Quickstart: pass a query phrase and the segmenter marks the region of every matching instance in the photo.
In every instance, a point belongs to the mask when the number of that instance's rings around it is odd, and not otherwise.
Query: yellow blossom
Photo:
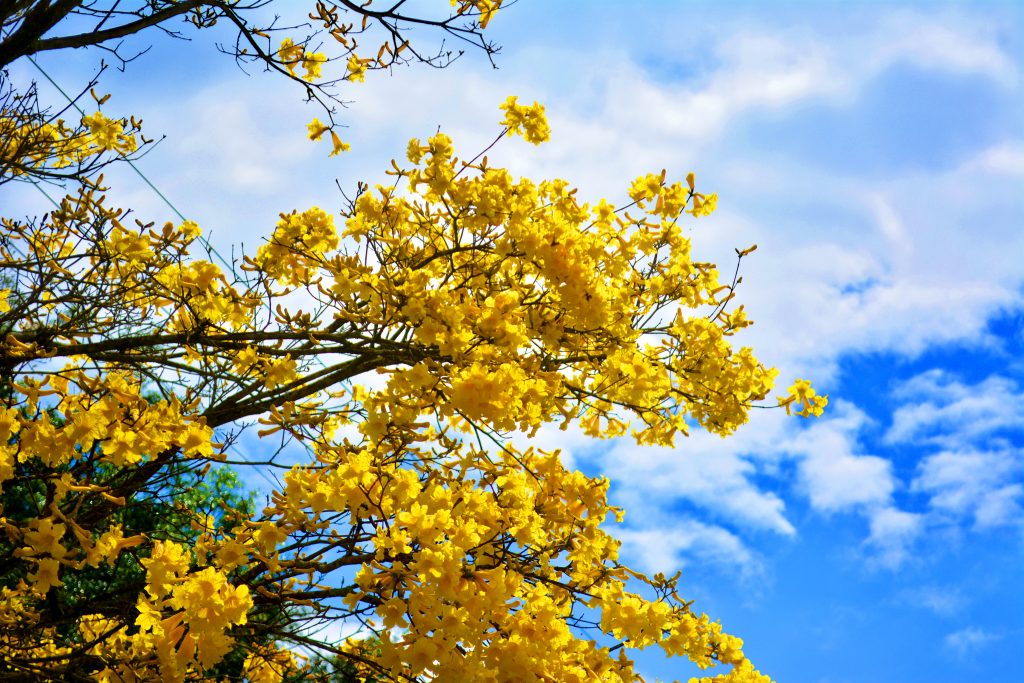
[[[367,69],[365,61],[360,59],[357,55],[353,54],[349,58],[347,64],[347,79],[354,82],[364,82]]]
[[[320,122],[318,118],[314,118],[307,126],[308,132],[308,138],[313,141],[316,141],[320,139],[324,133],[330,130],[330,126]]]
[[[818,395],[812,387],[809,381],[802,379],[797,379],[789,389],[788,397],[779,397],[779,405],[785,407],[787,414],[791,414],[791,407],[795,402],[803,406],[796,414],[803,417],[821,416],[828,403],[828,396]]]
[[[290,74],[295,75],[295,67],[303,60],[304,50],[301,45],[296,45],[291,38],[285,37],[281,43],[278,52],[278,58],[282,64],[286,67]]]
[[[331,131],[332,144],[333,148],[329,156],[335,156],[342,152],[349,151],[351,148],[350,144],[341,140],[339,136],[333,131]]]
[[[327,57],[322,53],[304,53],[302,60],[302,66],[306,72],[303,78],[307,81],[313,81],[322,77],[321,67],[327,61]]]
[[[689,212],[695,217],[707,216],[711,214],[717,206],[717,194],[713,193],[706,196],[696,193],[693,198],[693,205]]]
[[[536,102],[529,106],[519,105],[517,96],[509,96],[500,108],[506,114],[500,123],[508,128],[509,133],[521,135],[529,142],[536,145],[548,140],[550,136],[550,131],[543,106]]]

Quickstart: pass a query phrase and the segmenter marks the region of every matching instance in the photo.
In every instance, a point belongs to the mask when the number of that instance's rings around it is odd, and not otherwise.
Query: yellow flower
[[[106,532],[97,540],[93,548],[89,550],[86,561],[90,566],[97,567],[104,560],[111,566],[115,565],[119,555],[123,549],[136,546],[142,543],[145,539],[140,535],[124,538],[121,525],[116,525]]]
[[[335,156],[342,152],[349,151],[351,147],[349,143],[343,142],[337,134],[331,130],[331,134],[333,149],[329,156]]]
[[[321,70],[322,65],[328,60],[323,53],[305,53],[302,59],[302,65],[306,72],[303,78],[307,81],[312,81],[322,77]]]
[[[60,542],[66,531],[66,526],[61,523],[54,523],[51,518],[33,520],[30,525],[30,530],[24,533],[24,541],[31,550],[31,554],[36,556],[45,554],[61,560],[67,552]]]
[[[278,57],[282,64],[286,67],[290,74],[295,75],[295,68],[303,58],[304,52],[302,46],[294,44],[291,38],[284,38],[281,43],[278,53]]]
[[[708,216],[716,209],[718,197],[716,192],[706,196],[695,192],[693,199],[693,208],[687,211],[695,217]]]
[[[202,231],[199,225],[195,222],[191,220],[185,220],[178,228],[186,242],[190,242],[200,236]]]
[[[226,570],[230,570],[246,562],[248,557],[248,552],[245,546],[232,538],[223,543],[216,552],[216,559],[219,566]]]
[[[791,414],[791,407],[795,402],[803,406],[796,414],[803,417],[821,416],[828,403],[828,395],[822,396],[817,394],[808,380],[797,379],[789,389],[789,395],[778,399],[779,405],[785,407],[787,414]]]
[[[189,555],[183,546],[170,541],[155,541],[150,557],[140,560],[147,573],[147,586],[146,591],[152,596],[158,598],[165,596],[170,590],[172,584],[176,583],[189,569]]]
[[[419,164],[425,150],[421,145],[419,139],[413,138],[408,142],[406,155],[409,161],[414,164]]]
[[[60,564],[57,559],[47,558],[39,560],[36,572],[28,577],[33,585],[33,589],[39,593],[45,593],[52,587],[60,584],[59,572]]]
[[[249,346],[237,353],[233,362],[233,366],[236,372],[243,373],[247,372],[252,366],[259,362],[260,358],[255,347]]]
[[[139,436],[136,432],[117,427],[112,432],[108,440],[104,441],[102,455],[105,460],[119,466],[136,463],[142,459],[143,455],[137,442]]]
[[[254,539],[262,552],[267,555],[275,552],[276,548],[288,538],[287,532],[279,526],[271,522],[265,522],[260,524],[259,528],[254,535]]]
[[[318,118],[314,118],[307,126],[308,134],[308,138],[312,141],[317,141],[322,137],[324,133],[330,130],[330,126],[320,122]]]
[[[264,384],[270,389],[286,384],[294,379],[296,374],[296,361],[288,357],[268,364],[264,374]]]
[[[500,124],[507,127],[509,133],[521,135],[529,142],[536,145],[548,140],[550,136],[550,131],[543,106],[536,102],[529,106],[518,105],[516,96],[509,96],[499,108],[506,113]]]
[[[100,112],[89,115],[82,116],[82,124],[89,129],[90,136],[89,143],[102,151],[114,151],[124,154],[135,151],[137,144],[135,137],[124,133],[124,121],[110,119]]]
[[[364,82],[367,69],[367,65],[354,54],[349,57],[347,64],[348,75],[346,77],[348,80],[356,82]]]
[[[153,604],[140,595],[136,605],[138,613],[135,624],[142,632],[147,632],[151,631],[159,626],[162,620],[162,613],[154,607]]]
[[[454,6],[458,5],[457,14],[463,14],[471,9],[475,9],[479,13],[478,22],[481,29],[486,28],[490,21],[500,8],[503,0],[451,0],[451,5]]]
[[[664,175],[648,174],[647,175],[636,178],[629,189],[628,194],[633,200],[642,206],[644,202],[656,198],[661,194]]]
[[[183,434],[178,437],[178,443],[185,457],[209,457],[213,456],[212,431],[207,425],[197,421],[192,421],[188,425]]]

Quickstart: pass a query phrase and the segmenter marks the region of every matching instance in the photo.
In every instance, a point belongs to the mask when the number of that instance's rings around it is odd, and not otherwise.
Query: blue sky
[[[719,211],[694,228],[695,254],[731,269],[733,247],[761,246],[744,265],[740,297],[757,323],[744,340],[787,381],[807,376],[832,399],[825,418],[809,423],[764,410],[728,441],[697,433],[670,451],[641,448],[627,441],[594,444],[573,433],[541,432],[540,445],[561,448],[576,466],[612,477],[614,498],[629,511],[620,533],[627,561],[649,571],[682,567],[686,594],[745,640],[752,661],[781,683],[1024,682],[1024,587],[1024,127],[1024,8],[1013,3],[546,2],[523,0],[494,19],[490,35],[504,46],[495,71],[473,53],[443,72],[412,68],[349,87],[352,104],[342,115],[353,151],[336,159],[305,139],[305,123],[318,114],[293,87],[259,73],[247,78],[202,35],[188,46],[158,42],[123,73],[106,74],[110,110],[141,114],[149,134],[168,135],[139,167],[221,246],[243,241],[254,249],[283,210],[340,206],[335,178],[348,190],[360,179],[378,183],[409,137],[425,137],[441,126],[469,153],[483,147],[497,133],[498,105],[509,93],[547,105],[553,141],[537,149],[518,141],[503,142],[490,157],[524,175],[568,177],[586,197],[620,199],[633,176],[665,168],[678,179],[693,169],[702,187],[719,192]],[[124,170],[109,173],[115,198],[154,221],[172,218],[152,191]],[[68,88],[94,69],[96,55],[63,53],[39,59]],[[46,210],[42,198],[5,185],[0,198],[6,214]],[[667,681],[693,674],[686,665],[645,653],[641,670]],[[19,64],[15,76],[30,77],[30,66]]]

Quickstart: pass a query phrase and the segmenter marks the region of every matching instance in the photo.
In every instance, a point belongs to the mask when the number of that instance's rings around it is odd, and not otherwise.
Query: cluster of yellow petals
[[[355,54],[349,56],[347,63],[347,72],[346,79],[353,82],[365,82],[365,76],[368,65],[368,61],[360,58]]]
[[[98,111],[93,114],[82,117],[82,124],[88,128],[89,135],[84,142],[85,154],[94,154],[100,151],[114,151],[120,154],[127,154],[136,150],[137,146],[137,141],[134,134],[125,133],[125,124],[124,120],[111,119]]]
[[[308,134],[308,138],[313,141],[317,141],[321,139],[325,133],[329,132],[331,137],[333,148],[329,156],[336,156],[342,152],[350,150],[351,146],[349,143],[342,141],[338,134],[328,125],[321,122],[315,117],[307,126]]]
[[[828,403],[828,395],[818,395],[808,380],[798,378],[790,388],[787,396],[778,398],[779,405],[784,407],[788,415],[792,413],[793,405],[799,405],[800,407],[796,414],[803,417],[821,416]]]
[[[282,214],[280,219],[269,241],[258,249],[254,262],[255,266],[282,283],[288,285],[309,284],[313,275],[322,265],[324,253],[337,248],[339,241],[332,216],[317,206],[301,213]]]
[[[541,104],[534,101],[533,105],[526,106],[518,104],[518,96],[510,96],[500,107],[506,114],[501,122],[511,134],[521,135],[529,142],[536,145],[546,141],[550,138],[550,129],[548,125],[544,108]]]
[[[318,52],[306,52],[304,46],[296,43],[290,38],[285,37],[282,41],[277,52],[277,58],[292,76],[297,76],[297,69],[301,67],[305,71],[301,79],[312,82],[322,78],[322,65],[328,61],[325,54]]]
[[[135,378],[108,372],[102,380],[71,368],[38,382],[15,383],[16,407],[0,409],[0,484],[7,488],[17,467],[44,467],[48,477],[39,480],[50,492],[44,513],[17,524],[0,509],[0,525],[20,543],[12,555],[33,568],[14,588],[6,588],[0,604],[0,622],[18,620],[19,611],[31,611],[31,606],[85,567],[116,566],[122,554],[147,542],[142,535],[126,537],[120,524],[111,521],[127,502],[114,488],[74,477],[74,467],[134,469],[172,454],[191,459],[215,459],[211,431],[200,419],[187,415],[179,401],[150,401],[140,395],[141,387]],[[252,603],[246,586],[232,587],[223,572],[210,567],[196,573],[187,549],[158,541],[149,558],[140,562],[147,567],[150,600],[140,605],[135,625],[94,615],[84,615],[78,626],[87,652],[106,664],[94,680],[183,680],[194,659],[200,669],[217,661],[232,645],[223,632],[232,625],[244,623]],[[11,629],[1,647],[13,652],[25,649],[55,657],[74,648],[54,648],[37,631],[18,640],[19,629]],[[95,512],[104,506],[113,514],[90,525],[74,513],[86,509]]]
[[[150,558],[142,561],[147,573],[147,596],[140,596],[137,606],[139,614],[136,620],[141,640],[150,640],[159,657],[160,670],[164,680],[185,680],[185,673],[195,660],[203,670],[220,661],[233,645],[233,639],[225,633],[230,626],[246,624],[248,611],[254,605],[247,585],[232,586],[223,570],[209,566],[197,571],[190,571],[192,563],[187,551],[174,543],[157,541]]]
[[[83,618],[78,625],[88,654],[99,665],[92,675],[92,680],[108,683],[131,681],[162,680],[170,683],[197,679],[197,675],[219,662],[235,643],[226,633],[231,626],[245,624],[253,602],[246,586],[233,587],[224,572],[214,567],[189,572],[192,563],[188,551],[173,543],[156,541],[150,558],[141,560],[147,571],[146,595],[140,596],[135,607],[137,615],[130,626],[117,619],[94,615]]]
[[[480,28],[486,28],[489,22],[495,14],[500,8],[503,0],[450,0],[451,5],[457,8],[457,14],[461,15],[472,10],[478,13],[478,21]]]
[[[49,467],[60,468],[81,453],[96,451],[97,460],[118,467],[141,463],[173,448],[179,449],[185,457],[213,457],[212,432],[200,418],[189,417],[176,399],[151,403],[141,396],[137,379],[111,373],[101,382],[79,371],[68,369],[63,376],[51,376],[38,383],[26,378],[25,384],[13,384],[14,391],[25,398],[18,409],[0,407],[0,483],[12,475],[15,459],[24,460],[36,458]],[[52,419],[53,411],[59,411],[61,423],[56,425]],[[40,412],[42,399],[52,399],[45,404],[46,412]],[[127,411],[131,416],[130,420],[124,419]]]
[[[728,337],[748,323],[741,314],[710,319],[683,311],[720,304],[724,290],[712,265],[691,261],[689,240],[675,220],[697,193],[679,184],[666,185],[663,174],[638,178],[629,194],[646,215],[633,216],[603,202],[594,207],[579,204],[567,182],[515,180],[505,170],[482,166],[475,175],[462,174],[450,139],[441,132],[423,144],[413,139],[408,147],[407,196],[391,185],[361,194],[346,221],[345,237],[372,240],[382,259],[379,268],[353,269],[348,259],[324,260],[324,277],[333,280],[332,294],[337,301],[361,301],[360,315],[375,320],[403,321],[417,340],[455,361],[451,364],[419,364],[395,374],[389,389],[390,401],[413,405],[416,393],[442,393],[448,400],[440,413],[484,421],[500,429],[530,429],[556,415],[578,415],[593,435],[620,434],[624,424],[612,416],[614,406],[629,406],[645,424],[637,436],[646,442],[668,444],[675,433],[687,431],[687,415],[718,434],[728,434],[745,421],[748,405],[767,396],[775,373],[759,364],[748,349],[733,350]],[[643,331],[634,322],[661,313],[664,323]],[[685,411],[657,408],[674,395]],[[460,235],[444,233],[457,219]],[[543,350],[540,355],[522,355],[530,347]]]
[[[69,125],[63,120],[37,121],[16,112],[0,111],[0,169],[16,177],[23,175],[34,169],[64,169],[83,164],[88,160],[108,152],[118,155],[127,155],[138,150],[139,121],[109,118],[100,111],[82,116],[78,126]]]
[[[636,649],[656,645],[705,666],[733,664],[728,681],[767,681],[744,657],[739,639],[722,633],[720,625],[690,611],[682,601],[647,599],[622,591],[630,572],[615,568],[618,544],[600,525],[617,511],[606,503],[607,482],[563,469],[557,454],[504,448],[493,456],[423,425],[427,417],[463,430],[534,431],[546,420],[577,420],[596,437],[625,432],[621,409],[640,419],[633,433],[642,442],[669,444],[690,418],[716,433],[728,434],[745,421],[750,404],[768,395],[775,373],[759,364],[748,349],[732,350],[729,337],[747,323],[740,312],[711,319],[684,311],[719,305],[723,289],[712,266],[690,260],[689,241],[674,220],[685,211],[707,216],[715,201],[657,175],[639,178],[630,194],[645,214],[633,216],[608,204],[580,205],[565,181],[533,183],[492,167],[459,165],[451,139],[441,132],[425,141],[410,140],[407,157],[413,168],[393,167],[406,186],[379,186],[360,195],[347,215],[339,254],[308,249],[303,256],[290,255],[292,238],[274,237],[254,264],[282,286],[314,286],[331,297],[336,323],[385,326],[438,354],[388,371],[383,389],[352,389],[363,445],[343,448],[318,439],[318,464],[294,467],[268,510],[289,534],[341,517],[373,531],[361,549],[374,558],[361,566],[344,600],[353,613],[373,605],[375,640],[349,640],[352,654],[374,652],[373,660],[393,676],[464,680],[634,680],[632,661],[575,634],[566,622],[581,608],[600,611],[600,629]],[[535,142],[548,136],[541,108],[522,108],[511,98],[503,125]],[[372,245],[373,263],[348,254],[345,238]],[[661,325],[639,330],[635,323],[665,311]],[[271,555],[281,538],[262,550]]]

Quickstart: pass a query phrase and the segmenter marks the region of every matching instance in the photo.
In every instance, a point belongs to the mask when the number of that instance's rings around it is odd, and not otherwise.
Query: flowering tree
[[[630,434],[641,443],[668,446],[696,425],[725,437],[745,422],[750,407],[768,396],[775,374],[731,338],[749,323],[713,265],[694,260],[679,221],[710,214],[717,197],[697,192],[693,175],[673,184],[661,173],[635,179],[622,205],[582,203],[567,181],[518,179],[481,156],[461,162],[446,134],[410,141],[405,160],[392,162],[392,184],[360,190],[338,215],[314,206],[285,213],[259,250],[231,264],[215,264],[196,224],[133,224],[105,199],[95,170],[139,149],[139,124],[96,113],[66,124],[35,105],[0,112],[3,179],[66,178],[74,183],[56,210],[35,219],[3,218],[0,231],[0,486],[0,680],[219,680],[532,681],[638,680],[628,652],[652,646],[725,671],[712,681],[767,681],[742,654],[742,643],[678,595],[677,578],[649,577],[621,565],[608,525],[622,513],[607,502],[608,481],[563,468],[557,452],[516,449],[506,437],[554,422],[600,438]],[[331,91],[315,84],[335,60],[351,82],[413,48],[401,32],[414,19],[365,5],[318,3],[311,17],[341,46],[338,57],[310,51],[311,36],[266,47],[271,31],[243,21],[241,2],[148,2],[126,11],[119,4],[38,2],[0,17],[0,52],[7,60],[77,43],[45,37],[63,16],[29,41],[14,40],[43,9],[60,7],[142,29],[185,15],[200,28],[225,17],[240,27],[240,43],[261,46],[256,58],[321,95],[328,123],[311,122],[310,139],[331,135],[333,154],[346,147],[334,131]],[[243,467],[275,468],[274,447],[238,453],[238,435],[249,426],[268,442],[302,447],[307,460],[287,469],[265,508],[259,509],[237,490],[230,473]],[[506,100],[498,133],[541,143],[550,136],[542,106]],[[500,2],[456,0],[452,15],[419,23],[477,39]],[[779,402],[806,415],[819,413],[826,401],[801,380]],[[375,23],[386,33],[376,58],[359,57],[354,35]]]

